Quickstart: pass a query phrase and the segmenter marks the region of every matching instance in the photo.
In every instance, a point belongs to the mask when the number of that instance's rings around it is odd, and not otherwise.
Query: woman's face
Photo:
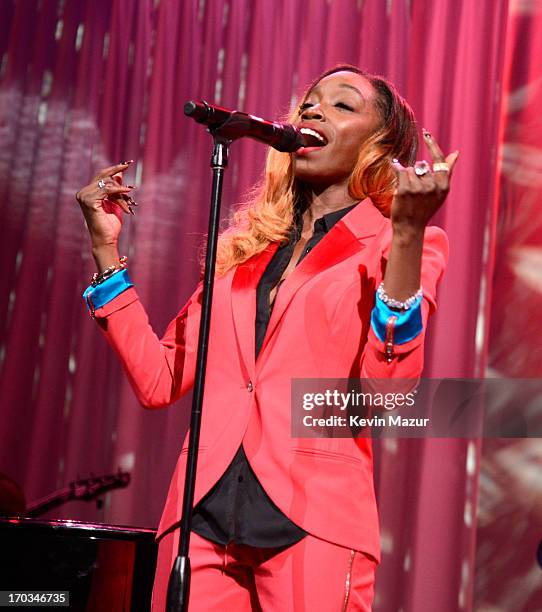
[[[370,82],[361,75],[348,71],[342,71],[331,74],[323,79],[310,91],[301,107],[299,118],[293,123],[300,128],[309,128],[318,132],[326,142],[326,146],[300,148],[293,156],[295,177],[305,182],[324,187],[347,181],[355,166],[361,146],[366,139],[378,128],[381,121],[375,106],[375,92]]]

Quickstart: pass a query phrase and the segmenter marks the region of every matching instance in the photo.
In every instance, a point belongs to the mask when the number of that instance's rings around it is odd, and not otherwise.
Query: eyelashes
[[[354,108],[348,104],[347,104],[343,102],[338,102],[334,104],[335,107],[343,109],[352,112],[354,111]],[[301,104],[298,111],[298,114],[302,114],[305,110],[313,106],[313,104],[309,102],[304,102],[306,103]]]

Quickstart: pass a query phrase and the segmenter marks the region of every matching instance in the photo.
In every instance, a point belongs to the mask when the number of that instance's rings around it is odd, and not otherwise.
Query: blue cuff
[[[389,317],[394,316],[397,318],[394,328],[394,344],[403,344],[413,339],[419,335],[423,328],[421,312],[421,306],[422,296],[418,297],[414,305],[409,309],[405,311],[398,311],[390,309],[380,298],[377,293],[375,306],[372,311],[371,318],[372,327],[375,334],[381,342],[384,342],[386,337],[386,325]]]
[[[126,268],[109,277],[107,280],[95,287],[89,286],[85,291],[83,296],[90,312],[93,312],[107,304],[127,289],[134,286],[129,276]]]

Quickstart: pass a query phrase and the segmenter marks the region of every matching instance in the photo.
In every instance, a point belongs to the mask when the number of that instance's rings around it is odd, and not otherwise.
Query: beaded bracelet
[[[100,273],[94,273],[92,277],[91,284],[92,287],[95,287],[103,282],[118,272],[127,267],[128,258],[126,256],[122,256],[119,260],[119,266],[114,264],[108,267]]]
[[[415,304],[418,299],[423,296],[423,291],[422,287],[412,296],[408,298],[404,301],[398,301],[388,296],[384,288],[384,284],[385,283],[381,282],[377,290],[377,294],[381,301],[385,303],[388,307],[399,310],[408,310]]]

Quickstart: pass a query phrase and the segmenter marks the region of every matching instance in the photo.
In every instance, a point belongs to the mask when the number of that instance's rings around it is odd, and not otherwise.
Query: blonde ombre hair
[[[216,272],[219,276],[265,250],[270,243],[287,241],[296,210],[302,210],[307,203],[307,188],[302,182],[295,179],[291,154],[269,149],[263,180],[249,195],[247,201],[237,208],[228,228],[220,235],[217,250]],[[395,186],[396,176],[390,161],[395,157],[404,165],[412,165],[415,161],[418,144],[416,124],[412,110],[408,104],[397,92],[393,85],[381,77],[372,75],[350,65],[339,65],[321,74],[307,89],[298,106],[288,119],[291,123],[299,114],[299,109],[311,91],[323,78],[340,71],[349,71],[361,75],[371,83],[375,92],[375,104],[381,120],[380,126],[363,144],[348,184],[349,194],[355,201],[369,197],[384,215],[388,216]]]

